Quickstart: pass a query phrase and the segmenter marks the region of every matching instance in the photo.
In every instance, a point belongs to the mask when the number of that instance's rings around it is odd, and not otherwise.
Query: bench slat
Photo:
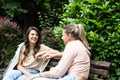
[[[94,73],[93,74],[101,75],[102,76],[107,77],[108,73],[109,74],[108,70],[99,69],[93,68],[90,69],[90,74]]]
[[[109,73],[110,65],[111,65],[110,62],[99,61],[91,60],[91,61],[90,65],[91,63],[90,73],[89,77],[93,77],[88,80],[102,80],[106,79]],[[96,75],[97,77],[92,76],[92,75]]]
[[[59,63],[57,62],[50,62],[50,66],[53,67],[57,65]]]
[[[110,67],[110,62],[106,62],[100,61],[91,60],[91,62],[90,62],[92,66],[93,66],[97,68],[109,69]]]
[[[103,80],[105,79],[97,78],[90,78],[87,80]]]

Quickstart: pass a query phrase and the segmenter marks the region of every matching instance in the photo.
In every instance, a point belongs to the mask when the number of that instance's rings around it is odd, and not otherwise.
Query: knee
[[[11,70],[7,71],[3,77],[4,78],[16,78],[18,76],[22,75],[22,73],[20,71],[16,70]]]
[[[5,75],[13,75],[18,74],[22,74],[20,71],[16,70],[9,70],[8,73],[7,71]]]
[[[21,75],[23,76],[19,76],[16,80],[27,80],[27,76],[25,75]]]

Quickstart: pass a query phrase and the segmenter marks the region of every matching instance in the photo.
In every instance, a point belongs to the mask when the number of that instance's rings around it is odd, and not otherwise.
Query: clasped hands
[[[44,50],[46,51],[37,52],[39,53],[35,54],[34,58],[37,59],[43,59],[44,60],[52,58],[55,56],[56,50]]]

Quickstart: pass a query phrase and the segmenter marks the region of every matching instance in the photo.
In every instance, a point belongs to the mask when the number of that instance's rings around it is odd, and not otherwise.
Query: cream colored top
[[[70,74],[76,76],[77,80],[80,80],[80,77],[86,78],[87,79],[89,74],[90,64],[90,56],[89,58],[90,53],[84,46],[81,41],[77,40],[72,41],[68,42],[64,50],[63,55],[60,61],[57,66],[51,69],[50,71],[51,75],[49,75],[53,78],[61,78],[64,74],[65,76],[65,74],[67,71],[69,75]]]
[[[46,60],[39,59],[35,60],[33,54],[34,54],[33,50],[30,50],[30,54],[29,52],[28,56],[26,56],[22,64],[23,67],[28,68],[32,68],[40,71],[40,68],[45,61]],[[52,49],[42,44],[41,45],[40,52],[43,51],[49,50]],[[25,51],[25,46],[23,46],[22,55],[23,53],[24,49]]]

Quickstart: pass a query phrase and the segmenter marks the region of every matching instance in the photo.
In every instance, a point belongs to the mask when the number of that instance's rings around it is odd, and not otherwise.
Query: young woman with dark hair
[[[14,66],[14,68],[10,70],[8,70],[5,74],[3,78],[3,80],[25,80],[28,78],[26,77],[30,77],[34,74],[38,74],[36,73],[42,72],[47,65],[49,61],[49,58],[48,60],[44,59],[44,60],[40,58],[40,56],[48,52],[53,53],[59,52],[56,50],[54,50],[43,44],[41,44],[41,38],[39,30],[35,27],[31,26],[27,31],[24,39],[24,43],[22,44],[20,45],[22,45],[19,52],[17,53],[18,55],[18,60],[17,65]],[[16,66],[16,70],[15,67],[15,66]]]

